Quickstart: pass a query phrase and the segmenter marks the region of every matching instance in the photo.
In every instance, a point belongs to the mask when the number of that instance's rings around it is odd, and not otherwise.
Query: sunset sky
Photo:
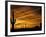
[[[11,16],[10,17],[12,18],[12,13],[14,10],[14,19],[16,19],[16,21],[14,25],[15,30],[16,29],[21,28],[31,28],[36,26],[40,26],[41,20],[42,22],[41,17],[41,7],[39,6],[40,7],[36,6],[21,6],[15,5],[11,5],[11,15],[10,13]],[[12,29],[12,24],[10,25],[11,27]]]

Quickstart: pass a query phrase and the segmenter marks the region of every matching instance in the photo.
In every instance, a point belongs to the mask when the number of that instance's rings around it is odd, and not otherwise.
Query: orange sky
[[[40,12],[41,8],[42,7],[30,7],[26,6],[28,7],[24,6],[11,6],[12,10],[11,8],[11,12],[14,11],[14,19],[16,19],[16,23],[14,25],[15,30],[16,28],[31,28],[36,26],[40,26],[41,18],[41,10]],[[25,26],[26,23],[26,27]],[[14,7],[16,8],[13,8]],[[12,17],[12,16],[11,15],[11,17]],[[20,25],[19,26],[19,24],[20,24]],[[12,28],[12,25],[11,26]]]

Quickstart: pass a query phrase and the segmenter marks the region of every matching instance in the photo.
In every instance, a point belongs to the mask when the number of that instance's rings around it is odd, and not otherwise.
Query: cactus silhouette
[[[13,11],[11,16],[13,17],[10,19],[12,26],[12,30],[10,31],[14,32],[14,25],[16,20],[14,18],[14,11]]]

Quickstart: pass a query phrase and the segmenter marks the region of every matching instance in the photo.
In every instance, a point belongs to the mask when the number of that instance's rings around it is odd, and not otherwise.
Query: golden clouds
[[[30,7],[26,6],[28,7],[24,6],[20,6],[22,7],[18,6],[17,9],[15,5],[14,7],[16,8],[12,9],[11,8],[11,13],[13,9],[14,13],[14,19],[16,19],[16,21],[14,25],[14,29],[25,28],[31,28],[36,26],[40,26],[41,20],[41,13],[40,15],[41,10],[40,12],[41,8],[39,7]]]

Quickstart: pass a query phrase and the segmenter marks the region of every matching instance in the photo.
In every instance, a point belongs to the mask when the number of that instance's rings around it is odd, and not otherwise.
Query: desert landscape
[[[39,6],[21,6],[15,5],[11,5],[11,10],[10,15],[10,19],[13,18],[12,14],[13,14],[14,11],[14,18],[16,20],[14,25],[14,29],[15,31],[18,30],[19,32],[19,29],[24,31],[24,30],[28,29],[26,30],[30,29],[31,31],[31,27],[33,31],[33,29],[36,30],[41,30],[42,20],[42,16],[40,15],[42,15],[41,11],[41,7]],[[10,22],[10,29],[12,29],[12,24]],[[38,28],[37,29],[37,27],[38,27]]]

